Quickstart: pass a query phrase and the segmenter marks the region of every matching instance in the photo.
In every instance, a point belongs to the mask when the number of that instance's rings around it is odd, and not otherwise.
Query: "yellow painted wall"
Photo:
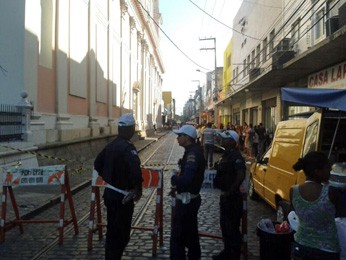
[[[164,102],[164,106],[166,109],[168,105],[171,104],[172,100],[172,92],[168,91],[162,91],[162,98]]]
[[[230,86],[228,86],[228,83],[230,83],[232,78],[232,65],[231,61],[232,49],[232,39],[231,39],[228,44],[224,52],[224,61],[223,80],[223,91],[225,91],[225,92],[230,89]]]

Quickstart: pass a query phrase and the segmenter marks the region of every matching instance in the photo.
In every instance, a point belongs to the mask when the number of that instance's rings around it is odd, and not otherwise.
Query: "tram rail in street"
[[[73,228],[65,227],[64,245],[58,245],[57,234],[50,228],[41,227],[34,229],[29,226],[24,226],[24,234],[20,235],[17,230],[12,230],[8,233],[6,241],[0,246],[0,258],[5,259],[90,259],[104,259],[104,239],[100,240],[95,235],[93,240],[94,244],[93,249],[89,252],[87,247],[88,227],[88,219],[90,211],[90,203],[91,181],[88,180],[89,184],[73,193],[73,198],[75,202],[78,224],[80,231],[78,235],[72,235]],[[168,188],[163,191],[164,213],[163,230],[159,231],[163,238],[163,242],[159,248],[155,259],[169,259],[170,219],[171,199],[168,195],[170,184],[170,171],[176,168],[178,160],[183,155],[183,148],[179,147],[176,141],[176,134],[169,133],[163,138],[159,139],[148,147],[140,150],[139,154],[143,167],[150,167],[154,165],[162,168],[164,173],[164,187]],[[201,192],[202,203],[199,214],[199,231],[211,234],[220,234],[219,223],[219,211],[218,207],[219,191],[211,188],[203,188]],[[248,218],[249,232],[248,236],[249,254],[247,259],[259,259],[259,246],[255,231],[257,221],[263,217],[275,216],[270,207],[260,201],[249,201],[249,214]],[[123,260],[152,259],[152,233],[132,228],[130,241],[124,253]],[[155,207],[155,188],[143,189],[143,196],[136,204],[132,222],[133,226],[153,226],[153,211]],[[222,240],[211,237],[200,237],[202,252],[202,260],[211,258],[211,256],[219,252],[223,248]],[[55,207],[49,207],[32,218],[38,218],[56,214]],[[103,221],[105,221],[105,209],[102,205]]]
[[[132,226],[134,226],[138,225],[143,217],[144,213],[153,199],[155,194],[156,189],[152,188],[151,190],[150,188],[148,193],[145,197],[145,201],[144,202],[140,207],[140,208],[135,211],[135,213],[134,217],[132,221]],[[58,237],[51,242],[43,248],[34,256],[30,259],[33,260],[39,259],[43,256],[48,253],[50,249],[57,245],[58,245],[59,239]],[[166,143],[165,142],[164,140],[149,156],[149,157],[145,159],[144,163],[141,164],[144,165],[149,162],[152,157],[154,157],[157,152],[160,148],[162,146]],[[83,216],[79,217],[78,224],[78,226],[80,226],[87,222],[89,217],[90,212],[86,212]],[[91,183],[91,179],[84,183],[88,183],[88,185],[84,185],[83,189],[78,189],[77,193],[78,192],[82,191],[84,192],[89,188]],[[73,232],[73,228],[70,227],[65,229],[65,235],[69,235]],[[168,158],[166,163],[168,163],[171,157],[172,152],[171,152],[169,158]],[[139,154],[145,149],[148,147],[146,147],[139,151]],[[102,207],[104,203],[102,200],[101,205]],[[174,146],[173,145],[171,151],[173,150]],[[132,229],[131,234],[134,233]],[[54,204],[50,205],[53,206]]]

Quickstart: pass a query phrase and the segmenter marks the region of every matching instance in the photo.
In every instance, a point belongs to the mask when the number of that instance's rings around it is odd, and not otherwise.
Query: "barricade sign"
[[[204,178],[202,186],[204,188],[214,188],[213,181],[214,183],[214,179],[216,175],[216,170],[208,169],[206,169],[204,173]]]
[[[24,232],[22,224],[33,224],[54,223],[58,223],[59,237],[59,244],[63,244],[63,233],[66,226],[72,223],[74,227],[75,234],[78,234],[78,226],[71,192],[70,188],[68,172],[65,165],[55,165],[53,166],[47,166],[32,168],[10,168],[4,169],[3,176],[2,207],[0,223],[0,243],[5,240],[5,232],[14,226],[18,226],[21,234]],[[13,186],[37,186],[40,185],[61,185],[60,207],[59,219],[49,220],[27,220],[21,219],[13,190]],[[7,223],[6,221],[7,199],[7,191],[9,194],[15,216],[15,220]],[[68,199],[70,211],[71,211],[71,219],[66,220],[64,217],[65,213],[65,202],[66,198]]]
[[[160,242],[160,246],[163,246],[163,169],[142,168],[141,170],[143,179],[142,186],[144,188],[157,188],[155,218],[153,227],[147,227],[133,226],[130,228],[134,229],[148,231],[152,231],[152,238],[153,242],[152,249],[152,254],[154,258],[157,254],[157,250],[158,238]],[[90,208],[89,222],[88,245],[88,250],[92,250],[93,234],[97,232],[100,240],[102,239],[103,233],[102,228],[108,224],[102,222],[100,187],[108,187],[112,189],[116,188],[110,185],[101,178],[98,174],[96,170],[93,170],[92,177],[92,190]],[[96,221],[95,218],[95,210],[96,212]]]

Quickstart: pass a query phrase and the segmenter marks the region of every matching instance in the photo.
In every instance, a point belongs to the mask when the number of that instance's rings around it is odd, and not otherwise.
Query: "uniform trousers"
[[[176,204],[175,213],[173,217],[173,221],[172,225],[170,245],[170,253],[171,259],[176,260],[182,260],[186,259],[185,246],[188,250],[187,256],[189,260],[195,260],[200,259],[201,255],[200,242],[199,244],[198,225],[197,215],[201,204],[201,197],[199,196],[191,200],[189,204],[183,204],[180,200],[176,199]]]
[[[134,205],[133,201],[128,202],[127,204],[123,205],[121,200],[114,200],[104,199],[107,210],[107,228],[105,250],[105,259],[110,260],[120,260],[122,256],[124,250],[129,241],[130,237],[131,225],[132,217],[134,210]]]
[[[224,249],[222,253],[223,259],[231,260],[240,259],[242,238],[241,239],[240,226],[240,221],[242,216],[243,204],[242,194],[240,192],[235,194],[227,195],[220,195],[220,223],[223,239],[224,245]]]
[[[210,168],[213,167],[213,156],[215,148],[214,144],[210,144],[206,143],[208,144],[204,144],[204,154],[205,160],[206,160],[208,165]]]

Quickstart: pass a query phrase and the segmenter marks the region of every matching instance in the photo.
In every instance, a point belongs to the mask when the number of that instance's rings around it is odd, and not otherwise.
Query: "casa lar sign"
[[[309,76],[308,79],[308,87],[311,88],[330,88],[337,89],[346,88],[346,62],[344,62],[339,64],[318,72]]]

